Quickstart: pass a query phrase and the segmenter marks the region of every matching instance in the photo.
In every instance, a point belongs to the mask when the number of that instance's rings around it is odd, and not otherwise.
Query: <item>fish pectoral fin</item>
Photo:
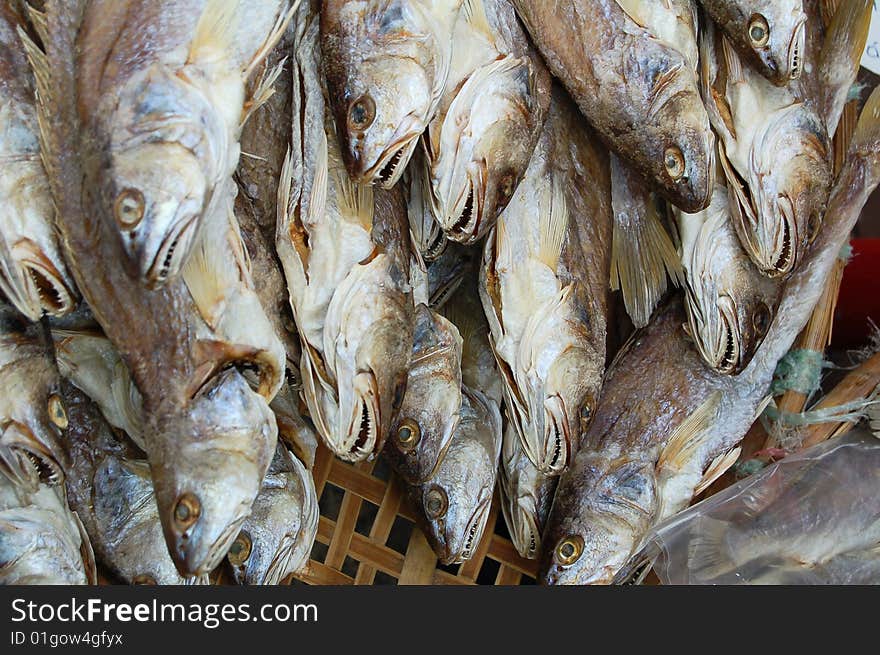
[[[127,471],[133,475],[145,481],[148,481],[152,483],[152,478],[151,469],[148,461],[143,459],[136,460],[130,459],[121,459],[121,466]]]
[[[819,66],[822,79],[820,105],[826,118],[828,134],[833,136],[836,132],[840,117],[844,107],[849,99],[851,86],[857,77],[862,57],[866,47],[870,29],[873,5],[872,0],[857,0],[853,2],[840,3],[828,29],[819,60]]]
[[[851,159],[856,152],[860,156],[870,157],[869,162],[872,175],[877,175],[876,152],[880,138],[880,86],[871,93],[862,110],[856,129],[853,135],[850,147]]]
[[[642,13],[645,6],[644,0],[616,0],[617,4],[630,19],[642,28],[647,29],[648,21],[647,17]]]
[[[569,211],[562,181],[554,175],[551,189],[544,189],[545,198],[541,208],[538,259],[543,263],[555,274],[566,236],[569,220]]]
[[[714,459],[704,473],[703,477],[694,490],[694,497],[699,495],[718,479],[731,467],[736,463],[742,451],[742,447],[737,447],[720,455]]]
[[[487,17],[483,0],[464,0],[461,11],[464,18],[471,26],[475,30],[484,34],[488,40],[494,43],[495,37]]]
[[[87,582],[90,585],[98,585],[96,562],[90,539],[84,525],[81,520],[78,513],[71,509],[70,512],[72,518],[76,525],[80,538],[80,553],[82,560]]]
[[[700,406],[677,427],[671,436],[659,458],[656,467],[658,474],[668,471],[674,472],[686,467],[704,440],[712,438],[712,434],[707,431],[707,427],[715,416],[720,404],[721,392],[717,391],[711,394]]]
[[[722,37],[722,52],[726,68],[728,84],[737,84],[745,82],[744,74],[741,59],[726,35]]]
[[[281,74],[287,61],[286,56],[271,69],[264,71],[252,94],[245,103],[240,124],[239,129],[243,128],[251,116],[271,98],[275,92],[274,85]]]
[[[202,62],[214,62],[224,58],[233,51],[238,23],[239,0],[207,0],[195,29],[188,53],[187,64],[198,64]]]
[[[621,291],[627,311],[636,327],[643,327],[647,324],[654,309],[667,289],[667,278],[671,278],[675,286],[681,286],[684,281],[684,274],[680,257],[654,206],[653,199],[630,185],[630,178],[624,173],[619,174],[612,173],[612,194],[613,222],[610,289]]]

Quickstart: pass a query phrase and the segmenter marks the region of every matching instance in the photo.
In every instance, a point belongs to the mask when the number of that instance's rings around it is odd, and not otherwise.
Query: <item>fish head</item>
[[[113,115],[109,169],[103,177],[107,202],[131,272],[152,288],[160,287],[179,273],[195,241],[200,224],[229,155],[228,131],[200,93],[181,80],[152,69],[143,77],[137,77],[121,91],[119,104]]]
[[[520,554],[531,559],[536,557],[541,546],[542,518],[540,512],[541,503],[538,497],[540,491],[533,482],[539,474],[533,464],[526,457],[516,429],[512,422],[508,422],[504,432],[502,451],[501,484],[505,498],[502,508],[512,541]]]
[[[310,474],[299,460],[291,456],[284,446],[279,444],[275,457],[265,478],[260,492],[253,504],[251,513],[242,525],[226,556],[237,583],[251,585],[277,585],[291,573],[300,569],[307,560],[314,537],[318,513],[314,483]]]
[[[340,418],[346,422],[347,427],[343,436],[346,456],[358,461],[376,454],[383,447],[385,439],[390,430],[391,419],[399,411],[405,396],[412,345],[412,325],[405,322],[394,320],[394,316],[386,316],[384,320],[372,323],[361,338],[355,357],[354,375],[349,390],[340,389]],[[340,386],[350,384],[344,380],[339,380]]]
[[[690,269],[699,273],[691,275],[686,288],[686,309],[689,331],[706,363],[719,373],[737,375],[746,368],[768,332],[777,312],[783,286],[779,280],[768,278],[756,269],[742,248],[730,222],[726,194],[720,194],[713,202],[708,217],[701,230]]]
[[[428,483],[416,489],[418,496],[416,501],[427,524],[425,534],[443,564],[457,563],[470,559],[481,539],[489,516],[501,444],[501,419],[497,409],[490,406],[491,401],[475,392],[464,390],[462,400],[461,421],[451,444],[437,471]]]
[[[543,424],[543,450],[539,455],[538,469],[545,475],[557,475],[566,469],[573,458],[581,435],[588,427],[595,409],[604,367],[604,356],[598,358],[579,345],[571,343],[555,357],[548,369],[542,395],[544,419]]]
[[[547,584],[563,585],[610,584],[630,560],[652,520],[657,502],[657,491],[653,464],[623,459],[614,462],[596,461],[578,467],[577,476],[565,475],[561,481],[544,537],[544,550],[541,560],[541,581]]]
[[[807,248],[818,233],[830,194],[832,179],[831,147],[821,120],[811,109],[799,103],[780,113],[757,138],[752,147],[750,161],[750,184],[755,212],[754,217],[741,210],[738,223],[740,234],[746,233],[745,247],[763,274],[774,277],[784,277],[796,269]]]
[[[441,130],[439,153],[433,168],[434,188],[438,190],[439,202],[438,219],[449,238],[464,244],[472,244],[487,233],[510,201],[527,168],[536,143],[539,111],[531,65],[527,59],[507,57],[491,65],[487,76],[479,69],[466,81],[451,105]]]
[[[760,0],[756,2],[739,2],[735,4],[748,5],[740,8],[736,40],[746,46],[760,63],[764,75],[777,85],[784,85],[791,81],[799,78],[805,65],[806,45],[806,28],[807,16],[804,10],[802,0]]]
[[[275,419],[264,398],[252,390],[242,375],[233,368],[222,371],[201,388],[183,413],[166,418],[154,417],[145,434],[160,516],[170,554],[181,574],[185,576],[202,575],[213,569],[228,551],[248,516],[274,452],[277,435]],[[157,450],[153,444],[173,443],[175,448]]]
[[[26,305],[34,309],[23,313],[33,320],[38,320],[40,314],[45,313],[51,316],[63,316],[73,311],[77,307],[78,293],[61,256],[56,248],[43,248],[35,241],[24,238],[11,247],[12,259],[17,263],[24,289],[23,297],[32,299]]]
[[[40,416],[30,425],[17,421],[6,422],[0,430],[0,469],[19,484],[34,490],[40,484],[51,486],[59,485],[64,479],[64,467],[67,462],[62,445],[62,431],[67,425],[67,418],[60,396],[54,394],[48,397],[48,413],[46,417]]]
[[[380,2],[348,3],[338,12],[322,12],[322,24],[324,64],[333,105],[334,116],[347,170],[352,179],[361,184],[375,184],[387,189],[393,187],[401,177],[425,129],[435,98],[433,36],[421,27],[422,21],[418,4],[399,0]]]
[[[693,82],[689,78],[685,64],[679,64],[657,82],[656,97],[652,103],[657,107],[654,122],[661,126],[662,137],[652,143],[650,156],[651,178],[661,181],[661,189],[665,196],[677,206],[686,211],[693,212],[701,210],[709,205],[715,181],[715,136],[710,126],[708,115]]]

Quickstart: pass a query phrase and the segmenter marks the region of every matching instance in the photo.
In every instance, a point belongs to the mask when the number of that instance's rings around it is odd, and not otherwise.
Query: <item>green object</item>
[[[795,391],[804,395],[808,396],[818,390],[820,385],[824,363],[822,353],[809,350],[797,349],[788,352],[778,363],[771,388],[771,392],[775,397],[789,391]]]

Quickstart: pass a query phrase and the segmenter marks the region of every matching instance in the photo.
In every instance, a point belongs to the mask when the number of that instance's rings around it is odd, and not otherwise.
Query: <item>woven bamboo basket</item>
[[[353,465],[337,459],[322,445],[318,451],[313,471],[321,512],[316,542],[306,569],[295,577],[295,581],[312,584],[351,585],[390,584],[429,585],[462,585],[485,584],[507,585],[534,584],[538,563],[520,557],[507,535],[496,492],[484,534],[471,559],[457,566],[444,566],[440,564],[420,529],[415,524],[415,515],[407,505],[403,486],[382,459]]]

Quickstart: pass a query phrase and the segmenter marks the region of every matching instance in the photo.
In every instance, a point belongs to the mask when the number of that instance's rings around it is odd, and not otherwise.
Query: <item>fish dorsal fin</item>
[[[706,429],[716,414],[720,403],[721,393],[717,391],[711,394],[700,406],[677,427],[671,436],[659,458],[656,467],[658,472],[668,469],[674,471],[681,469],[689,463],[700,445],[703,439],[707,437]]]
[[[820,106],[826,119],[828,134],[835,135],[842,111],[848,100],[851,87],[857,77],[862,57],[868,41],[874,2],[870,0],[855,0],[840,3],[829,26],[819,59],[822,85],[821,90]]]
[[[637,189],[633,189],[625,172],[619,169],[620,163],[616,162],[612,169],[612,204],[613,214],[612,251],[610,289],[621,291],[627,311],[636,327],[643,327],[647,324],[654,309],[667,288],[667,275],[675,286],[682,286],[684,275],[680,257],[668,232],[664,227],[652,197],[646,196]]]
[[[644,0],[616,0],[617,4],[630,19],[642,28],[647,29],[648,21],[641,10],[644,8]]]
[[[288,59],[286,56],[271,69],[264,71],[251,96],[246,103],[240,123],[240,127],[243,127],[250,117],[272,97],[275,93],[274,84],[280,76]]]
[[[551,188],[544,191],[545,196],[540,218],[539,248],[538,259],[552,271],[556,271],[567,231],[569,216],[569,212],[562,182],[554,175]]]
[[[464,0],[461,11],[464,18],[471,26],[474,29],[484,34],[490,41],[494,41],[494,34],[487,17],[483,0]]]
[[[744,74],[741,61],[738,54],[726,36],[722,36],[722,51],[727,71],[727,78],[729,83],[740,83],[744,82]]]
[[[327,208],[329,177],[329,165],[330,161],[328,139],[326,134],[322,129],[318,135],[318,142],[316,143],[315,168],[309,200],[306,224],[310,226],[318,224],[323,218]]]
[[[239,0],[207,0],[197,24],[190,46],[187,63],[215,62],[227,58],[234,45],[238,25],[238,18]]]
[[[741,447],[737,447],[725,453],[721,454],[712,461],[704,473],[702,478],[694,491],[694,497],[698,496],[726,472],[732,466],[736,463],[742,451]]]

